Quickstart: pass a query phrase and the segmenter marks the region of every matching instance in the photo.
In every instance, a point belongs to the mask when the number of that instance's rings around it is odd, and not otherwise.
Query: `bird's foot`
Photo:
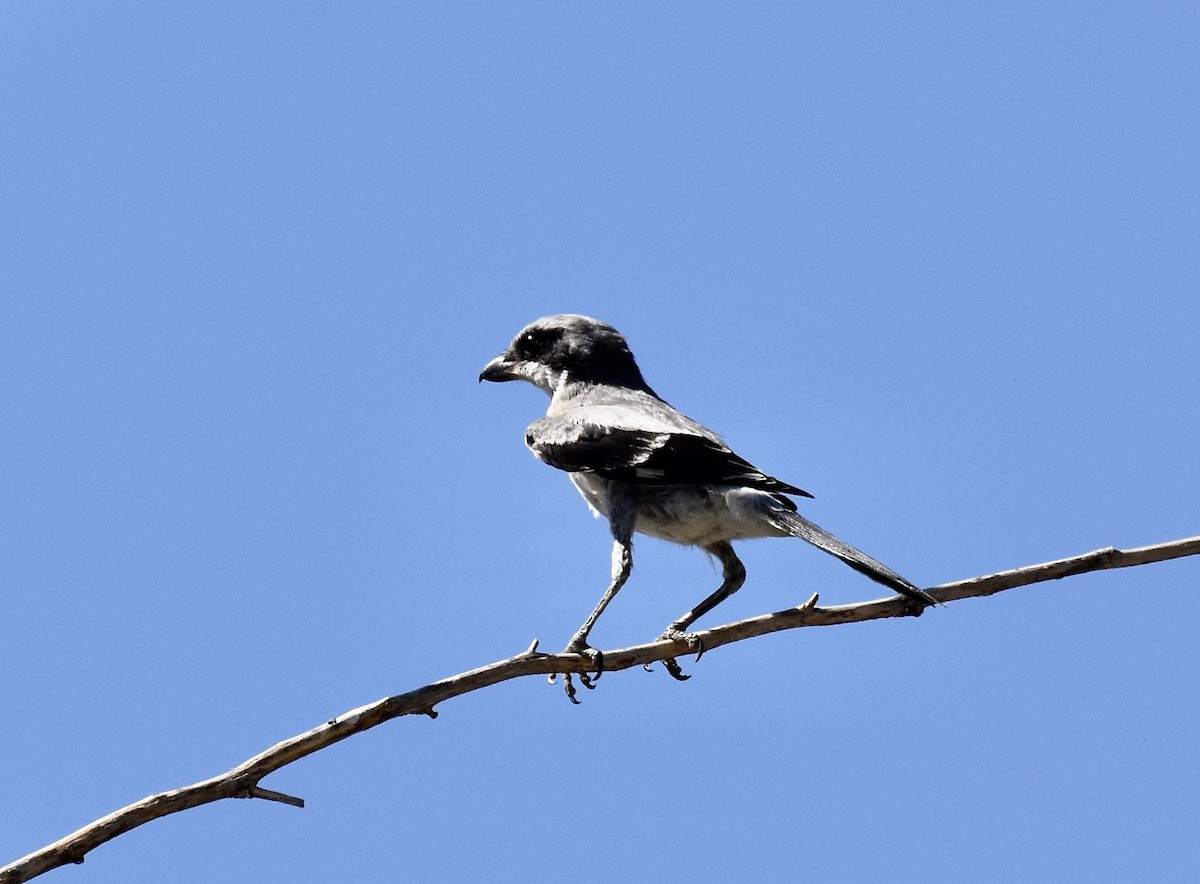
[[[698,636],[693,633],[687,632],[672,626],[667,628],[658,640],[663,641],[667,640],[684,643],[690,652],[695,652],[697,662],[702,656],[705,649],[702,641]]]
[[[592,663],[595,669],[594,677],[586,672],[578,673],[581,684],[588,690],[593,690],[604,669],[604,661],[603,652],[588,645],[585,638],[575,635],[564,650],[564,653],[575,653],[582,656]],[[572,674],[568,672],[563,674],[565,691],[569,700],[575,704],[579,704]]]
[[[702,641],[696,635],[674,627],[668,627],[658,640],[668,640],[685,643],[690,651],[695,652],[698,662],[704,653],[704,647]],[[663,661],[668,674],[673,678],[680,681],[688,680],[691,676],[684,673],[675,658],[668,658]]]

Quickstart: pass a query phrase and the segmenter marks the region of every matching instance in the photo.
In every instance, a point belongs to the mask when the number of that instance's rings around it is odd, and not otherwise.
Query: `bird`
[[[524,443],[541,462],[565,471],[596,517],[606,518],[613,540],[611,581],[597,605],[573,636],[564,651],[582,654],[596,663],[597,677],[603,669],[603,655],[587,643],[591,630],[632,573],[632,535],[639,533],[704,550],[722,564],[722,585],[666,627],[659,639],[681,641],[699,655],[703,649],[689,627],[743,586],[747,573],[731,542],[760,537],[797,537],[840,559],[848,566],[909,599],[918,612],[938,601],[904,577],[800,515],[793,497],[812,498],[807,491],[765,473],[734,452],[716,433],[671,406],[648,385],[625,338],[613,326],[584,315],[564,314],[539,318],[519,331],[505,350],[485,365],[478,378],[482,382],[527,381],[551,396],[547,414],[527,427]],[[686,679],[673,659],[666,664],[673,677]],[[568,675],[567,696],[576,700]]]

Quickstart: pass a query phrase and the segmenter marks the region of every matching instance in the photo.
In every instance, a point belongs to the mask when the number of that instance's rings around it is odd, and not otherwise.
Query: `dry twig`
[[[310,730],[283,741],[226,772],[195,784],[144,798],[87,825],[56,842],[0,868],[0,884],[24,882],[62,865],[83,862],[86,853],[123,833],[163,816],[226,798],[259,798],[302,807],[304,800],[258,786],[263,777],[328,746],[397,717],[416,713],[436,717],[435,707],[446,700],[504,681],[526,676],[585,672],[591,664],[578,654],[541,654],[536,643],[515,656],[351,710]],[[1099,570],[1148,564],[1200,553],[1200,536],[1131,550],[1103,549],[1079,556],[931,587],[927,591],[942,603],[988,595],[1021,586]],[[918,614],[907,600],[899,596],[849,605],[818,607],[816,594],[801,606],[732,623],[696,633],[706,651],[731,643],[774,632],[808,626],[824,626]],[[672,658],[687,651],[685,642],[662,641],[604,652],[605,671],[616,671]]]

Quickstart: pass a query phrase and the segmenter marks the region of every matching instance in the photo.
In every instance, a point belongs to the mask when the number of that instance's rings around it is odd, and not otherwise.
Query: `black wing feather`
[[[696,434],[646,431],[606,426],[589,422],[572,422],[545,418],[528,427],[526,443],[540,460],[565,471],[594,473],[608,479],[644,485],[699,484],[747,486],[774,493],[812,497],[807,492],[765,474],[717,440]]]

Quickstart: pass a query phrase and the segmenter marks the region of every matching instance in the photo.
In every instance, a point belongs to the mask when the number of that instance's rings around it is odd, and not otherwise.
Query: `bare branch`
[[[351,710],[306,732],[284,740],[221,775],[179,789],[150,796],[91,823],[56,842],[0,868],[0,884],[24,882],[65,864],[82,863],[88,851],[134,828],[170,814],[226,798],[258,798],[303,807],[303,799],[259,787],[258,782],[272,772],[346,738],[403,715],[419,714],[437,717],[436,707],[440,702],[507,680],[528,676],[587,672],[591,663],[577,654],[547,654],[537,651],[537,641],[515,656]],[[1126,551],[1108,548],[1069,558],[926,588],[930,594],[942,603],[990,595],[1013,588],[1099,570],[1134,566],[1200,554],[1200,536]],[[848,605],[818,608],[816,595],[795,608],[755,617],[696,633],[706,651],[760,635],[808,626],[824,626],[920,614],[911,601],[899,596]],[[606,671],[622,670],[688,653],[685,641],[660,641],[603,653]]]

